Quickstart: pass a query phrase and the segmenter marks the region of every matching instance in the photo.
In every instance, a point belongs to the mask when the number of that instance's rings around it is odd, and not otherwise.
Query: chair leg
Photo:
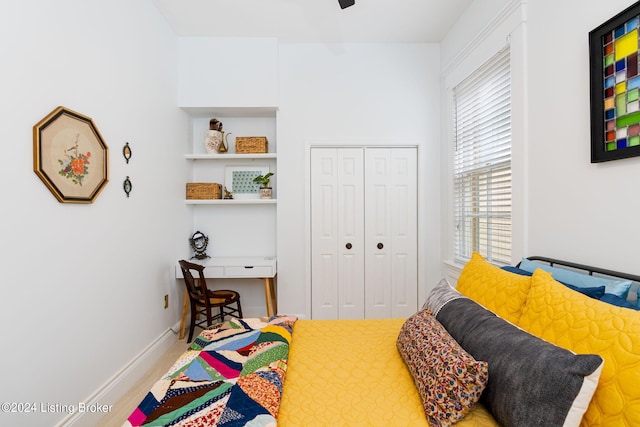
[[[237,301],[237,309],[239,317],[239,318],[243,318],[242,310],[240,300],[239,298]]]
[[[206,320],[207,328],[211,326],[213,323],[213,319],[211,311],[211,307],[207,308],[209,309],[205,309]]]
[[[196,320],[197,319],[195,306],[192,303],[191,308],[191,313],[190,326],[188,339],[187,343],[190,343],[192,339],[195,328]]]

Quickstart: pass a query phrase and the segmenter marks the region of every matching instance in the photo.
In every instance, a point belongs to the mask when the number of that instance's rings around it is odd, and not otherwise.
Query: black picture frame
[[[616,59],[612,64],[614,72],[612,77],[605,63],[605,57],[616,53],[605,53],[606,38],[615,33],[617,29],[624,28],[625,24],[632,20],[640,15],[640,0],[591,31],[589,35],[590,70],[591,141],[591,163],[597,163],[633,157],[640,156],[640,145],[628,146],[630,138],[619,137],[618,131],[631,126],[621,126],[624,122],[638,117],[638,125],[640,125],[640,111],[634,113],[618,115],[616,99],[619,94],[617,90]],[[610,109],[611,99],[611,91],[613,91],[614,106]],[[636,49],[633,58],[638,58],[638,49]],[[613,77],[613,87],[606,85],[610,84]],[[615,132],[613,142],[611,132]],[[624,120],[619,120],[625,116],[629,116]],[[637,29],[640,35],[640,24]],[[637,75],[640,80],[640,69]],[[615,45],[615,40],[610,43]],[[635,68],[640,68],[636,63]],[[608,106],[604,107],[607,100]],[[629,57],[623,57],[625,61]],[[627,68],[623,72],[628,73]],[[622,134],[628,131],[623,130]],[[626,103],[624,108],[626,113]],[[634,132],[638,129],[634,128]]]

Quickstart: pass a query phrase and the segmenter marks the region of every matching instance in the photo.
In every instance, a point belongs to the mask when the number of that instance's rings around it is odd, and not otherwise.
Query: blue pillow
[[[619,297],[626,300],[632,282],[629,280],[618,280],[601,277],[596,277],[586,274],[568,270],[563,268],[558,268],[531,261],[525,258],[523,258],[518,268],[533,273],[538,267],[552,274],[553,278],[559,282],[581,288],[598,287],[605,286],[605,292]]]
[[[605,294],[606,290],[606,286],[592,287],[585,287],[583,288],[560,282],[564,285],[573,290],[581,293],[595,299],[601,299]]]
[[[518,267],[508,266],[503,266],[502,269],[513,273],[525,276],[532,276],[533,273],[519,268]]]
[[[628,308],[640,311],[640,307],[634,305],[628,301],[617,296],[612,294],[605,293],[599,300],[616,306]]]
[[[606,286],[588,287],[583,287],[583,288],[575,286],[562,282],[559,282],[573,290],[579,292],[588,296],[595,299],[599,299],[605,295]],[[518,274],[527,276],[531,276],[532,273],[517,267],[505,266],[501,269]]]

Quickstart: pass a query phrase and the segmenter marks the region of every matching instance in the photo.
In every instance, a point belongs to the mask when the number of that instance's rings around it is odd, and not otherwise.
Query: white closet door
[[[408,317],[417,310],[417,148],[365,148],[365,155],[365,261],[365,318]]]
[[[363,157],[361,148],[311,148],[311,231],[312,319],[364,318],[364,232],[363,217],[364,213],[363,188]]]

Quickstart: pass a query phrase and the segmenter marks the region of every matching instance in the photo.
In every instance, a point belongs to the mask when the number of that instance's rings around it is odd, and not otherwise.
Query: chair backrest
[[[204,266],[184,260],[180,260],[179,262],[183,275],[185,284],[190,297],[193,300],[204,300],[205,305],[209,306],[209,300],[205,297],[207,288],[206,281],[204,275]],[[193,275],[197,273],[197,278]]]

